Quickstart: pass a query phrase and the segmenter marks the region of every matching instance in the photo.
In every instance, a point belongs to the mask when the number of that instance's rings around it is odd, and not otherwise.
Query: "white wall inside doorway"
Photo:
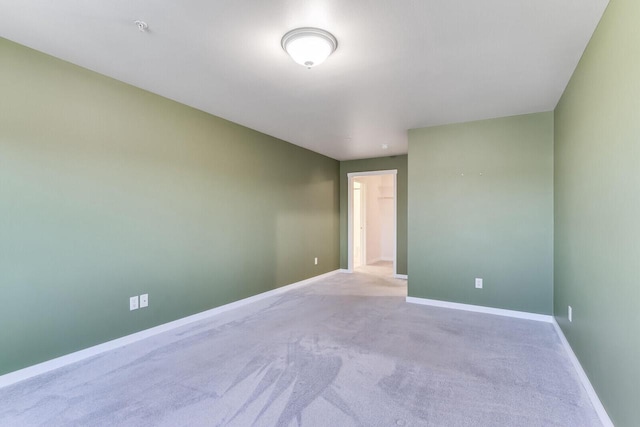
[[[354,178],[354,182],[356,186],[360,184],[365,192],[363,211],[366,215],[364,220],[366,224],[364,241],[366,246],[364,264],[372,264],[379,261],[393,261],[394,253],[394,216],[393,175],[377,175]],[[353,239],[357,244],[357,234]],[[359,218],[354,217],[354,221],[358,222]]]

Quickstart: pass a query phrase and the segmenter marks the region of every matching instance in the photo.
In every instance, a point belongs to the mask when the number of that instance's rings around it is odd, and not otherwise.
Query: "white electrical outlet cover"
[[[481,278],[476,278],[475,281],[475,288],[482,289],[483,287],[483,279]]]
[[[570,306],[568,306],[568,318],[569,322],[572,322],[572,307]]]
[[[318,259],[316,256],[314,260],[315,264],[316,266],[318,263]]]
[[[148,302],[148,294],[144,294],[140,295],[140,308],[143,308],[148,307],[149,303]]]
[[[136,297],[130,297],[130,311],[135,310],[139,308],[139,301],[138,296],[134,296]]]

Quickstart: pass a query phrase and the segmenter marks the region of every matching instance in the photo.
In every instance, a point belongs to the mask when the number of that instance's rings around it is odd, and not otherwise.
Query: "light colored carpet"
[[[44,425],[51,426],[423,426],[598,426],[598,419],[551,324],[409,304],[404,301],[407,286],[401,281],[362,272],[340,274],[306,287],[147,339],[0,390],[0,426]]]
[[[393,262],[387,261],[379,261],[374,263],[361,266],[356,268],[356,272],[363,273],[370,275],[374,275],[382,277],[392,278],[394,274],[393,273]],[[405,290],[403,296],[406,296],[406,282],[399,283],[404,285]]]

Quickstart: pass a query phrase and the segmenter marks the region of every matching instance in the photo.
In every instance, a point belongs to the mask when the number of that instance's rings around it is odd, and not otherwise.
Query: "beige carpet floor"
[[[388,277],[388,266],[375,266],[350,274],[338,274],[305,287],[156,336],[0,390],[0,426],[440,426],[535,426],[584,427],[601,425],[551,324],[405,303],[406,282]]]

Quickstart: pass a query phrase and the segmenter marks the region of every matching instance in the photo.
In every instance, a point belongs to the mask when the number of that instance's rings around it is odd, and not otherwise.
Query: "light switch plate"
[[[139,301],[138,296],[133,296],[135,297],[130,297],[130,311],[135,310],[139,308]]]
[[[484,288],[483,287],[483,279],[481,278],[476,278],[475,281],[475,288],[480,289]]]
[[[148,307],[149,303],[148,302],[148,294],[144,294],[140,295],[140,308],[143,308]]]

